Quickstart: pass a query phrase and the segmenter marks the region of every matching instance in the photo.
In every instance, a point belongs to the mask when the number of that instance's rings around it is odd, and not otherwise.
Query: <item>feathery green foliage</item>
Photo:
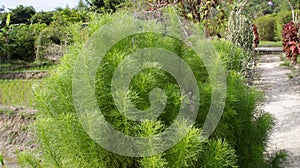
[[[231,50],[219,47],[223,44],[231,46],[228,42],[214,42],[227,69],[228,84],[226,105],[222,119],[211,138],[203,141],[201,137],[201,129],[208,113],[211,101],[211,85],[208,77],[208,73],[203,63],[193,50],[178,40],[172,37],[150,33],[136,34],[123,39],[115,44],[105,56],[97,70],[95,92],[98,104],[107,121],[119,131],[131,136],[146,137],[160,133],[171,124],[177,115],[181,100],[180,90],[174,78],[169,74],[157,68],[148,68],[136,74],[130,84],[130,90],[128,95],[135,106],[142,110],[149,108],[150,104],[148,99],[150,91],[157,87],[164,89],[168,99],[165,110],[156,121],[148,121],[134,122],[123,116],[114,105],[111,93],[111,79],[118,64],[128,55],[136,50],[151,47],[157,47],[166,49],[175,53],[180,57],[191,67],[197,80],[201,98],[199,111],[196,124],[192,127],[183,119],[176,123],[182,129],[189,130],[188,134],[177,144],[172,148],[160,154],[143,158],[136,158],[121,156],[106,150],[92,140],[84,130],[75,111],[72,98],[72,80],[74,69],[76,60],[80,51],[84,45],[87,38],[100,27],[114,18],[123,14],[117,13],[113,15],[94,16],[93,21],[82,31],[74,31],[74,44],[68,48],[68,52],[62,60],[62,64],[42,83],[43,87],[36,88],[35,93],[36,108],[40,110],[35,123],[42,161],[42,167],[143,167],[147,168],[162,167],[247,167],[261,163],[263,159],[264,146],[267,138],[267,132],[271,126],[271,117],[265,113],[254,118],[255,106],[259,101],[260,96],[255,90],[247,87],[244,80],[238,72],[242,68],[240,64],[243,60],[243,52],[239,49],[234,48]],[[171,139],[176,141],[178,137]]]
[[[240,72],[244,69],[247,64],[246,56],[247,54],[245,51],[240,48],[239,48],[232,43],[226,40],[220,39],[212,41],[212,42],[214,45],[214,46],[218,52],[219,55],[222,60],[223,64],[227,70],[233,70],[239,72]]]
[[[232,149],[228,143],[224,141],[220,140],[212,140],[206,144],[204,149],[202,149],[206,152],[203,152],[198,163],[201,163],[195,167],[214,167],[235,168],[239,166],[236,166],[237,156],[233,153],[235,153],[234,149]]]

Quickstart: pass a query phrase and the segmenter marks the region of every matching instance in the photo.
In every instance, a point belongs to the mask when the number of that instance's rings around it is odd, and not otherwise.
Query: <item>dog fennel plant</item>
[[[201,130],[210,106],[211,98],[211,86],[208,73],[203,63],[193,50],[180,41],[172,37],[151,33],[136,34],[123,39],[115,44],[107,53],[97,69],[95,91],[98,105],[107,121],[119,131],[130,136],[146,137],[160,133],[172,123],[189,132],[180,142],[170,149],[162,153],[149,157],[131,157],[121,156],[106,150],[92,140],[82,127],[74,107],[72,97],[72,77],[75,66],[78,55],[85,43],[82,39],[87,39],[90,35],[112,19],[124,15],[120,12],[112,15],[95,16],[86,28],[80,28],[80,25],[73,25],[74,33],[74,43],[69,47],[60,64],[42,84],[34,90],[36,107],[39,111],[35,124],[37,139],[39,147],[36,151],[41,159],[41,167],[112,167],[116,168],[139,167],[149,168],[166,167],[176,168],[193,167],[256,167],[264,164],[264,158],[265,144],[267,140],[267,134],[272,124],[272,117],[266,113],[255,117],[255,108],[260,99],[260,94],[253,89],[246,86],[243,78],[238,72],[244,69],[239,64],[245,56],[241,50],[234,47],[229,52],[227,48],[218,47],[222,54],[220,58],[227,69],[227,96],[225,108],[220,123],[210,138],[204,141],[200,139]],[[184,119],[173,122],[177,115],[180,107],[181,101],[180,89],[174,78],[168,73],[156,68],[148,68],[137,73],[131,81],[128,96],[137,109],[144,110],[149,108],[150,104],[148,99],[150,91],[157,87],[163,89],[167,97],[166,107],[161,115],[154,121],[135,122],[128,119],[121,114],[114,105],[110,88],[112,76],[118,64],[128,55],[138,49],[148,48],[149,47],[157,47],[166,49],[176,54],[188,64],[196,77],[201,98],[199,111],[196,123],[192,128]],[[101,138],[109,138],[104,134]],[[177,136],[170,140],[176,141]],[[216,40],[217,44],[222,42]],[[231,53],[235,54],[232,58]],[[131,43],[134,38],[134,44]]]

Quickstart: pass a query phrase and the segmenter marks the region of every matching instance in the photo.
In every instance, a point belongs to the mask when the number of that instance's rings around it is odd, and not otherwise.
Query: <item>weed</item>
[[[288,73],[288,78],[291,79],[295,78],[294,77],[293,75],[289,74]]]
[[[40,163],[40,160],[30,152],[28,151],[25,151],[21,152],[16,152],[18,153],[17,158],[20,165],[24,167],[40,168],[42,167]]]
[[[14,110],[4,109],[0,109],[0,114],[13,115],[15,114],[15,111]]]
[[[164,48],[176,54],[190,66],[197,80],[201,97],[199,111],[196,123],[193,127],[188,127],[184,121],[177,123],[180,128],[189,130],[188,134],[172,148],[162,153],[149,157],[141,158],[118,155],[104,149],[92,139],[83,128],[74,107],[72,95],[72,81],[75,67],[75,62],[84,43],[81,38],[68,48],[68,53],[62,58],[62,62],[50,77],[44,80],[41,87],[37,87],[34,91],[36,107],[39,111],[35,125],[39,144],[43,167],[130,167],[134,168],[141,167],[234,167],[260,167],[264,162],[264,153],[268,132],[271,128],[273,123],[272,117],[268,114],[264,114],[254,117],[257,103],[261,100],[261,94],[255,90],[245,85],[245,80],[238,71],[242,69],[241,62],[248,58],[240,49],[233,50],[222,47],[221,41],[217,49],[222,50],[222,60],[227,69],[227,97],[223,115],[215,131],[208,140],[204,142],[199,140],[202,128],[211,105],[212,93],[213,88],[210,82],[208,73],[203,62],[198,58],[193,50],[178,40],[171,37],[150,33],[128,36],[114,45],[106,54],[98,67],[95,79],[95,96],[99,107],[106,120],[120,132],[135,137],[146,137],[158,134],[165,130],[175,120],[181,105],[180,87],[172,76],[161,69],[151,68],[145,69],[134,76],[131,82],[128,96],[138,109],[148,109],[150,105],[149,98],[149,92],[157,87],[165,91],[167,99],[165,111],[154,121],[133,122],[120,113],[114,103],[111,92],[111,80],[118,65],[125,57],[136,50],[146,48]],[[83,34],[90,34],[99,27],[113,17],[119,17],[120,13],[113,16],[105,15],[101,18],[97,18],[90,25],[89,32]],[[105,134],[98,138],[105,140],[110,137]],[[113,139],[109,139],[117,146],[120,145]],[[124,101],[122,105],[127,109],[128,104]],[[173,137],[168,142],[175,141],[177,137]],[[233,46],[225,42],[223,43],[229,46]],[[134,38],[134,46],[128,44],[132,44]],[[100,124],[99,130],[103,130]]]
[[[286,61],[285,61],[279,65],[282,66],[288,66],[289,67],[290,66],[290,62]]]
[[[266,154],[266,163],[267,167],[278,168],[283,168],[287,165],[284,165],[287,163],[288,155],[287,151],[280,149],[282,150],[277,150],[273,152],[269,153]]]
[[[259,47],[282,47],[282,41],[260,41]]]
[[[0,153],[0,166],[3,166],[4,164],[4,159],[2,153]]]

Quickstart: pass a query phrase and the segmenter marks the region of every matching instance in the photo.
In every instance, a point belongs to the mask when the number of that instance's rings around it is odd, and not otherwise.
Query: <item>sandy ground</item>
[[[280,58],[280,54],[268,54],[259,56],[259,59],[257,67],[258,77],[255,82],[255,86],[260,89],[264,91],[265,95],[265,101],[261,107],[261,109],[274,115],[276,124],[271,133],[270,138],[268,145],[268,150],[272,151],[276,149],[284,149],[288,151],[289,155],[289,164],[285,167],[292,168],[300,168],[300,85],[299,70],[299,65],[295,66],[296,70],[290,70],[291,68],[279,65],[283,63]]]

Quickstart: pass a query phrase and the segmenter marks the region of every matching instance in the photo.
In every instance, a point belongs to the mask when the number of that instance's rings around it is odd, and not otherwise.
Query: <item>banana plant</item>
[[[9,43],[9,37],[8,39],[9,36],[8,35],[10,31],[12,28],[12,26],[10,24],[10,13],[7,14],[6,22],[5,26],[1,29],[1,32],[3,32],[5,39],[6,43]]]
[[[8,46],[9,42],[9,33],[12,29],[13,27],[14,26],[10,25],[11,18],[10,20],[10,13],[8,13],[6,19],[6,23],[4,27],[0,29],[3,34],[4,38],[5,38],[6,46]],[[7,52],[7,59],[10,60],[10,54],[11,53]]]

